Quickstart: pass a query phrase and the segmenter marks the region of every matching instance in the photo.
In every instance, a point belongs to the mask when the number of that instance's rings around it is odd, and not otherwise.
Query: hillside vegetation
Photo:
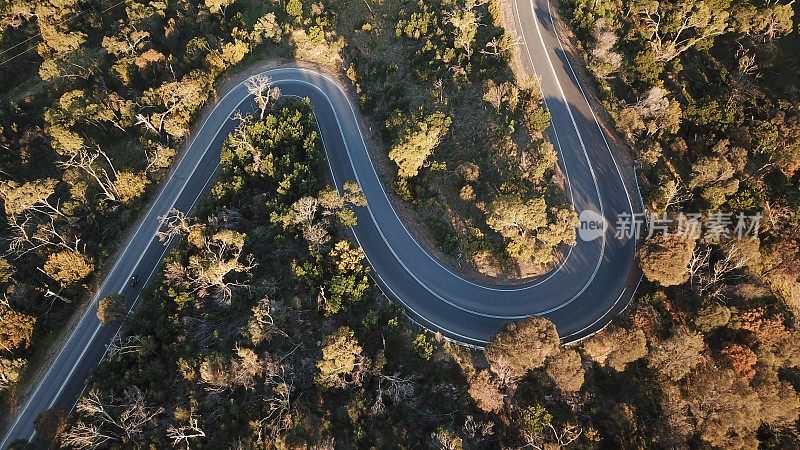
[[[36,448],[515,448],[794,448],[800,439],[800,337],[796,318],[800,310],[800,146],[797,5],[774,1],[694,0],[677,1],[565,0],[561,8],[613,124],[637,159],[647,209],[665,222],[643,241],[637,256],[646,277],[633,304],[605,330],[578,344],[564,348],[553,324],[537,316],[505,325],[483,352],[459,347],[419,330],[373,285],[363,252],[346,237],[366,199],[352,180],[339,192],[328,188],[321,144],[309,103],[265,95],[259,116],[245,117],[223,145],[220,176],[209,197],[191,217],[174,210],[162,238],[175,237],[179,243],[91,378],[74,411],[46,410],[37,421]],[[58,330],[95,287],[97,274],[186,141],[192,123],[222,75],[256,60],[279,57],[316,61],[350,80],[380,167],[419,237],[430,237],[442,257],[498,278],[518,278],[543,270],[574,237],[575,214],[565,205],[554,151],[542,136],[550,120],[534,80],[516,80],[507,65],[515,46],[500,25],[500,3],[469,0],[413,1],[131,1],[104,6],[87,1],[0,2],[0,80],[3,84],[0,118],[4,256],[0,261],[0,391],[12,404]],[[752,229],[739,239],[734,228],[738,214],[760,218],[757,236]],[[110,297],[97,312],[104,322],[119,321],[118,298]],[[706,232],[697,235],[679,227],[691,220]]]

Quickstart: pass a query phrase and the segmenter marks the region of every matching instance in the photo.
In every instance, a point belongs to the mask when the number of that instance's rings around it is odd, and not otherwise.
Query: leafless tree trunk
[[[258,325],[259,330],[267,339],[273,335],[279,335],[284,337],[288,337],[287,333],[280,329],[275,323],[273,315],[273,303],[271,299],[266,297],[259,301],[252,311],[252,316],[251,320]]]
[[[160,135],[160,131],[144,113],[138,113],[135,115],[136,121],[135,125],[143,125],[147,129],[153,133],[153,134]]]
[[[135,440],[143,434],[145,425],[164,412],[164,407],[151,407],[145,403],[143,394],[137,387],[131,387],[125,391],[123,398],[103,394],[97,389],[93,389],[79,400],[76,411],[89,422],[82,420],[65,434],[65,439],[82,448],[95,448],[108,440],[120,440],[124,438]]]
[[[141,337],[136,335],[132,336],[123,337],[119,334],[117,334],[109,345],[108,350],[108,357],[113,358],[127,354],[138,352],[141,348]]]
[[[96,181],[99,186],[108,200],[117,201],[117,196],[114,182],[117,178],[117,173],[112,162],[106,153],[97,145],[95,151],[93,151],[83,148],[75,154],[67,161],[62,161],[59,165],[63,168],[75,168],[79,169]],[[98,163],[98,159],[105,162],[107,168]]]
[[[746,266],[753,256],[744,254],[737,245],[736,241],[732,241],[727,248],[723,252],[725,256],[721,259],[712,263],[711,258],[712,251],[710,247],[696,249],[690,260],[689,269],[691,284],[694,290],[702,295],[709,295],[713,297],[718,297],[722,296],[721,289],[724,281],[729,279],[733,276],[733,272]]]
[[[61,444],[66,447],[72,447],[82,449],[94,449],[99,447],[105,443],[111,441],[118,441],[121,439],[117,435],[105,432],[99,425],[79,421],[67,430],[61,436]]]
[[[173,207],[167,215],[161,218],[164,230],[157,233],[160,242],[165,243],[169,241],[173,237],[187,234],[190,230],[189,221],[186,214]]]
[[[172,445],[177,446],[183,442],[188,450],[189,447],[189,440],[204,437],[206,436],[203,430],[198,425],[197,417],[191,416],[187,424],[179,427],[171,426],[167,429],[167,437],[173,440]]]
[[[267,76],[259,74],[251,77],[246,81],[246,86],[250,94],[253,95],[256,102],[260,110],[260,119],[262,121],[271,102],[275,102],[280,97],[281,93],[280,89],[271,85],[271,78]]]
[[[14,254],[18,257],[45,246],[50,246],[80,253],[80,239],[76,239],[59,230],[56,224],[57,217],[53,215],[43,217],[44,221],[40,222],[32,215],[25,215],[21,217],[13,216],[8,217],[8,223],[11,230],[10,237],[5,238],[8,242],[8,249],[6,255]]]

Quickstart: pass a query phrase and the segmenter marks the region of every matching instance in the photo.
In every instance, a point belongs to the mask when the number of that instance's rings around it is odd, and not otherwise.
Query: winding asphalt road
[[[356,180],[362,186],[368,201],[367,207],[357,209],[358,223],[353,236],[363,248],[377,282],[387,295],[403,304],[411,318],[424,327],[462,344],[483,347],[503,323],[535,314],[549,317],[556,325],[564,342],[574,342],[602,328],[630,302],[641,275],[634,265],[635,240],[614,238],[616,215],[638,213],[642,208],[625,151],[611,150],[555,31],[547,0],[515,0],[515,12],[518,31],[523,37],[522,53],[526,70],[540,77],[545,101],[552,114],[551,138],[559,152],[561,168],[567,176],[569,194],[576,211],[591,210],[604,217],[611,226],[602,236],[590,241],[579,240],[556,269],[526,284],[515,286],[493,286],[477,284],[460,277],[427,253],[412,237],[395,212],[370,159],[357,120],[355,110],[344,90],[333,79],[312,70],[297,68],[276,69],[265,72],[286,95],[310,98],[323,140],[332,175],[339,189],[345,181]],[[39,413],[50,408],[72,408],[95,364],[102,359],[118,328],[100,326],[95,314],[97,300],[110,293],[121,293],[128,297],[131,311],[138,300],[138,290],[127,285],[131,276],[138,274],[145,285],[157,270],[168,247],[156,238],[163,217],[173,208],[188,212],[207,189],[218,167],[219,150],[227,134],[237,126],[231,116],[236,110],[253,111],[254,105],[242,83],[228,92],[218,103],[202,125],[170,177],[124,247],[97,294],[39,383],[19,410],[1,444],[0,449],[19,439],[31,441],[35,433],[33,423]]]

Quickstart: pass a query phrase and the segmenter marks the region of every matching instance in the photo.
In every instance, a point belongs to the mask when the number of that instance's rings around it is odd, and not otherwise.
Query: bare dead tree
[[[188,270],[182,263],[173,261],[166,263],[164,270],[164,277],[166,282],[172,285],[187,282],[189,278],[188,275]]]
[[[380,416],[384,414],[386,409],[385,405],[384,398],[388,398],[396,405],[414,396],[416,389],[414,381],[416,377],[412,376],[401,376],[398,372],[391,375],[377,374],[378,385],[375,400],[370,410],[370,416]]]
[[[393,402],[397,404],[414,396],[416,390],[415,381],[416,376],[401,376],[398,372],[391,375],[387,375],[381,374],[378,379],[380,385],[386,384],[387,386],[384,391]]]
[[[317,214],[320,209],[320,201],[317,197],[306,196],[296,201],[292,206],[292,223],[301,226],[303,237],[311,244],[319,248],[324,245],[330,240],[330,236],[327,230],[325,221],[317,221]]]
[[[89,423],[79,420],[76,424],[71,427],[61,434],[60,438],[61,444],[65,447],[84,449],[95,449],[108,442],[119,441],[120,437],[115,434],[106,432],[98,425],[93,423]]]
[[[379,390],[374,402],[370,409],[369,415],[373,417],[379,417],[385,415],[386,407],[384,402],[384,398],[381,391]]]
[[[316,300],[317,304],[317,309],[321,311],[323,310],[328,301],[327,297],[325,293],[325,287],[320,285]]]
[[[63,301],[63,302],[68,304],[72,302],[72,300],[57,293],[48,288],[45,293],[43,297],[50,297]]]
[[[109,345],[108,350],[108,358],[115,358],[126,354],[138,352],[141,348],[142,341],[141,336],[135,335],[123,337],[119,334],[117,334]]]
[[[175,236],[185,235],[189,233],[190,229],[189,221],[185,213],[173,207],[166,216],[160,218],[164,228],[164,231],[158,231],[157,235],[160,242],[165,243]]]
[[[520,36],[513,40],[510,35],[504,35],[500,37],[495,37],[488,42],[483,49],[480,50],[480,53],[500,58],[508,55],[512,55],[516,48],[521,44],[522,40]]]
[[[251,339],[260,341],[269,339],[274,335],[279,335],[284,337],[288,337],[287,333],[282,330],[277,326],[273,315],[274,303],[269,297],[263,297],[252,310],[252,315],[248,325],[249,332]]]
[[[489,421],[478,421],[471,415],[467,415],[464,424],[462,428],[465,435],[474,441],[480,442],[493,435],[493,422]]]
[[[141,125],[154,134],[160,135],[160,129],[156,128],[156,126],[152,123],[151,119],[144,114],[140,112],[135,115],[136,120],[135,125]]]
[[[318,249],[323,246],[330,241],[330,237],[329,233],[324,225],[320,223],[315,223],[306,226],[303,230],[303,236],[310,244],[314,245]]]
[[[692,199],[693,195],[691,191],[684,184],[680,179],[674,179],[672,184],[664,184],[665,191],[663,197],[664,204],[660,212],[666,212],[670,210],[670,208],[680,205]]]
[[[265,369],[270,363],[257,355],[251,348],[241,348],[237,346],[235,350],[238,356],[231,364],[230,371],[230,384],[242,387],[246,390],[254,390],[256,385],[256,378],[262,375]]]
[[[0,197],[4,200],[6,217],[10,232],[3,238],[8,244],[5,255],[14,254],[18,257],[24,254],[49,245],[72,251],[78,251],[79,241],[61,229],[63,224],[70,225],[75,219],[67,216],[61,211],[58,203],[53,203],[48,199],[53,196],[58,181],[51,179],[46,179],[33,182],[19,184],[11,181],[0,183]]]
[[[122,411],[119,416],[119,422],[123,430],[128,437],[134,439],[140,436],[143,432],[144,425],[149,422],[157,416],[164,412],[164,407],[152,407],[146,404],[144,400],[144,394],[137,387],[131,387],[124,392],[124,402],[122,405]]]
[[[9,227],[11,231],[9,237],[5,238],[8,243],[8,248],[6,255],[14,254],[18,257],[43,247],[49,246],[80,253],[80,239],[74,238],[68,232],[60,230],[62,221],[57,217],[53,215],[43,217],[39,216],[26,215],[21,217],[9,217]]]
[[[190,416],[187,424],[177,427],[171,425],[166,429],[167,437],[171,439],[173,446],[177,446],[182,443],[185,444],[188,450],[189,446],[190,440],[201,438],[206,436],[203,430],[199,427],[197,418],[194,416]]]
[[[143,393],[136,387],[128,388],[121,398],[111,395],[107,395],[95,388],[80,399],[76,407],[77,412],[83,417],[75,426],[65,432],[62,439],[65,444],[83,448],[96,448],[104,443],[109,441],[136,440],[143,434],[145,425],[164,412],[164,407],[151,407],[145,403]]]
[[[247,287],[245,283],[226,281],[225,277],[231,272],[242,273],[249,273],[257,264],[252,254],[242,258],[243,242],[236,242],[236,238],[231,236],[240,234],[230,230],[224,230],[212,236],[204,238],[205,248],[201,254],[190,257],[189,266],[185,273],[195,292],[202,296],[208,295],[209,289],[213,288],[221,304],[229,304],[232,296],[232,287]]]
[[[259,120],[263,120],[265,114],[270,104],[274,102],[280,97],[281,93],[280,89],[277,87],[273,87],[271,78],[262,74],[258,74],[247,79],[246,84],[248,91],[254,98],[260,110]]]
[[[490,81],[487,87],[487,91],[483,98],[487,101],[493,106],[496,111],[499,111],[502,105],[503,101],[507,94],[508,89],[508,85],[504,83],[498,84]]]
[[[117,179],[117,172],[111,160],[98,144],[93,151],[83,147],[68,160],[59,162],[59,165],[62,169],[75,168],[83,172],[95,181],[98,185],[107,199],[111,201],[117,201],[118,197],[113,181]]]
[[[293,390],[293,386],[290,381],[287,381],[285,367],[281,366],[279,373],[277,372],[267,380],[267,384],[271,385],[270,395],[264,397],[267,413],[260,421],[259,438],[265,425],[268,427],[270,432],[270,436],[274,438],[281,432],[289,428],[290,424],[287,419],[292,409],[291,394]]]
[[[696,247],[689,261],[688,268],[692,287],[699,290],[699,286],[695,286],[700,282],[702,272],[707,265],[710,258],[711,252],[710,247]]]
[[[712,247],[696,248],[688,265],[692,289],[701,294],[717,298],[722,296],[722,287],[725,281],[730,280],[736,271],[746,266],[753,256],[744,253],[736,241],[731,241],[723,252],[723,258],[712,262]]]
[[[252,116],[248,115],[244,117],[238,109],[234,114],[233,119],[240,121],[234,132],[229,137],[236,148],[246,148],[251,154],[259,153],[256,148],[250,140],[246,131],[248,126],[251,121]]]
[[[552,439],[549,439],[545,436],[535,436],[527,432],[522,432],[526,442],[526,447],[530,447],[537,450],[549,449],[554,447],[561,448],[565,448],[580,437],[583,431],[579,426],[567,423],[557,430],[551,423],[547,423],[547,427],[552,433]]]
[[[319,205],[318,198],[307,196],[296,201],[292,206],[292,211],[294,214],[293,219],[293,223],[309,226],[314,221]]]
[[[724,281],[728,280],[734,277],[734,272],[746,266],[752,259],[752,255],[746,254],[742,251],[741,247],[737,245],[738,241],[732,241],[723,252],[724,254],[723,258],[715,262],[711,267],[709,271],[707,284],[714,295],[719,295],[720,289]]]
[[[755,55],[751,54],[749,49],[746,48],[738,41],[738,48],[736,51],[734,56],[738,62],[738,74],[744,76],[752,76],[757,73],[758,69]]]

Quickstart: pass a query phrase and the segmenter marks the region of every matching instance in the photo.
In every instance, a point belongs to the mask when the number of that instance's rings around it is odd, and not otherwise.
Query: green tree
[[[30,345],[36,321],[36,317],[13,310],[6,302],[0,302],[0,348],[8,352],[14,352],[18,350],[27,350]]]
[[[140,102],[142,107],[136,117],[137,123],[154,134],[159,135],[164,132],[176,139],[182,139],[189,133],[188,126],[189,122],[199,107],[206,101],[209,91],[208,87],[210,82],[208,75],[195,70],[176,81],[168,81],[157,87],[146,90],[143,94]]]
[[[334,274],[328,284],[327,295],[322,295],[324,303],[323,308],[326,315],[331,315],[347,309],[348,305],[360,302],[369,290],[368,267],[363,264],[365,256],[361,248],[352,248],[348,240],[343,240],[336,243],[328,254],[334,266]]]
[[[349,327],[343,326],[323,339],[322,356],[317,363],[318,372],[315,381],[324,388],[341,388],[351,385],[360,385],[369,365],[369,359],[363,355],[362,348],[355,337],[354,333]]]
[[[710,445],[722,448],[753,448],[757,446],[755,433],[760,423],[759,415],[761,404],[759,397],[748,383],[730,370],[711,367],[705,367],[687,378],[685,398],[696,424],[701,439]]]
[[[73,284],[84,279],[90,275],[94,268],[92,263],[87,257],[76,251],[64,250],[49,255],[44,265],[43,270],[48,275],[65,287]]]
[[[552,421],[553,417],[550,413],[544,406],[538,404],[526,407],[520,410],[518,418],[518,425],[520,431],[528,442],[532,442],[542,435],[545,429]]]
[[[779,111],[770,119],[759,122],[754,129],[756,152],[766,155],[780,167],[790,177],[800,166],[800,117],[796,114],[791,114],[784,111]]]
[[[82,136],[79,134],[62,125],[54,125],[46,128],[46,132],[50,137],[52,147],[59,155],[70,156],[78,153],[79,150],[85,146],[85,142]]]
[[[302,0],[289,0],[286,4],[286,13],[293,17],[295,22],[298,23],[302,20],[303,12],[303,7]]]
[[[417,335],[412,343],[412,346],[417,354],[421,358],[426,361],[429,361],[433,355],[434,351],[434,346],[428,339],[424,332]]]
[[[648,357],[648,365],[673,381],[678,381],[703,361],[703,353],[705,345],[702,335],[691,332],[684,328],[680,328],[669,338],[661,342],[652,349]]]
[[[53,209],[49,205],[48,200],[54,193],[57,181],[50,178],[45,178],[20,184],[13,181],[4,182],[0,183],[0,195],[3,198],[5,211],[8,216],[14,216],[22,214],[36,207],[44,206],[48,209]]]
[[[480,409],[488,413],[501,411],[504,403],[504,396],[500,384],[494,375],[488,370],[481,370],[469,380],[469,387],[468,392]]]
[[[24,366],[25,366],[25,360],[18,358],[7,358],[0,355],[0,392],[6,390],[17,382]]]
[[[689,276],[688,268],[696,244],[696,240],[675,234],[655,234],[654,236],[646,240],[637,253],[638,260],[644,274],[650,281],[656,282],[664,286],[670,286],[679,285],[687,281]]]
[[[520,321],[506,323],[487,345],[484,352],[492,370],[503,382],[511,382],[523,376],[529,370],[541,367],[546,359],[558,351],[560,344],[559,338],[554,324],[545,318],[536,315]]]
[[[211,68],[211,75],[215,76],[230,67],[242,61],[249,51],[247,43],[238,39],[234,39],[234,41],[225,43],[219,48],[212,51],[206,56],[206,60]]]
[[[397,114],[387,122],[387,127],[396,130],[397,138],[389,153],[389,158],[396,163],[398,170],[398,176],[403,179],[411,178],[417,175],[427,159],[442,140],[449,130],[452,120],[439,111],[426,116],[420,111],[408,117],[403,117]]]
[[[269,12],[258,19],[258,21],[254,24],[250,39],[255,43],[260,43],[264,38],[276,43],[281,41],[282,29],[274,12]]]
[[[204,0],[204,4],[209,11],[213,13],[220,13],[223,17],[228,6],[229,6],[235,2],[235,0]]]
[[[341,240],[334,245],[329,254],[335,263],[335,266],[338,273],[343,274],[354,272],[359,272],[365,269],[363,262],[365,255],[361,247],[353,248],[348,240]]]
[[[635,361],[647,355],[647,341],[643,331],[639,329],[627,330],[620,328],[610,328],[601,332],[584,342],[583,347],[585,353],[596,362],[620,372],[624,371],[628,363]]]
[[[546,263],[552,260],[555,247],[563,243],[574,244],[575,240],[575,226],[577,222],[576,214],[570,208],[551,208],[552,219],[548,212],[548,208],[543,197],[524,198],[515,194],[497,196],[488,206],[486,222],[489,227],[507,239],[507,251],[510,256],[520,261],[532,259],[535,263]]]
[[[477,14],[472,8],[467,7],[463,8],[457,8],[451,12],[448,18],[448,22],[453,26],[453,32],[454,46],[464,50],[468,57],[472,56],[475,39],[478,29],[479,23]]]
[[[731,313],[729,308],[716,302],[699,310],[697,314],[694,318],[694,326],[700,331],[706,333],[714,329],[727,325],[731,319]]]
[[[14,274],[14,267],[10,264],[6,258],[0,258],[0,285],[8,282]]]
[[[325,299],[323,308],[326,315],[331,315],[347,309],[347,304],[354,304],[360,302],[368,291],[369,287],[369,281],[365,271],[358,274],[334,275],[331,279],[329,285],[328,294]]]
[[[584,382],[584,370],[582,366],[580,354],[577,351],[569,349],[562,349],[548,360],[546,364],[546,373],[560,391],[566,393],[576,392],[580,390]]]
[[[714,154],[710,156],[704,156],[698,159],[692,166],[692,174],[689,183],[690,188],[701,188],[702,197],[708,202],[709,209],[717,208],[739,189],[739,180],[734,177],[744,169],[747,159],[747,150],[738,147],[730,148],[727,140],[723,140],[714,146]]]
[[[57,442],[58,436],[66,430],[68,423],[69,412],[64,409],[47,409],[39,414],[35,420],[34,425],[36,432],[35,442],[47,448],[51,448]]]
[[[800,396],[790,382],[779,379],[777,371],[773,370],[761,370],[754,380],[752,384],[760,401],[760,415],[761,421],[776,429],[793,425],[800,416]]]
[[[542,105],[537,102],[528,101],[525,105],[525,124],[528,128],[529,133],[535,136],[539,136],[550,126],[551,120],[551,113]]]
[[[102,325],[109,325],[121,321],[125,316],[127,312],[127,300],[122,294],[111,294],[99,300],[96,314],[99,320]]]
[[[234,273],[245,274],[249,273],[256,265],[251,254],[243,258],[243,253],[246,237],[243,233],[227,229],[223,229],[212,234],[198,237],[196,241],[202,250],[196,254],[191,255],[189,259],[186,274],[190,283],[201,296],[206,296],[213,293],[220,302],[226,305],[230,303],[232,295],[232,282],[227,279],[229,275]],[[246,284],[236,283],[241,287]],[[190,241],[192,238],[190,229]]]
[[[506,195],[498,197],[491,202],[488,208],[486,224],[506,238],[513,239],[529,235],[546,226],[548,222],[547,206],[543,197],[524,199],[517,195]]]
[[[114,190],[117,195],[118,200],[124,203],[129,203],[143,195],[148,184],[149,180],[144,173],[136,173],[129,171],[121,171],[117,173],[116,179],[114,182]]]
[[[691,48],[702,45],[710,46],[714,38],[722,34],[727,29],[729,18],[729,0],[682,0],[675,2],[640,2],[634,4],[633,10],[639,20],[637,30],[645,41],[649,44],[658,62],[665,63],[677,57]]]
[[[430,440],[430,446],[436,450],[463,450],[463,440],[454,432],[444,426],[439,426],[435,431],[431,433]]]
[[[736,7],[733,11],[733,25],[739,32],[753,36],[764,41],[771,41],[782,36],[790,34],[793,28],[793,20],[794,12],[791,1],[783,4],[775,2],[765,2],[758,6],[749,2],[744,2]]]

